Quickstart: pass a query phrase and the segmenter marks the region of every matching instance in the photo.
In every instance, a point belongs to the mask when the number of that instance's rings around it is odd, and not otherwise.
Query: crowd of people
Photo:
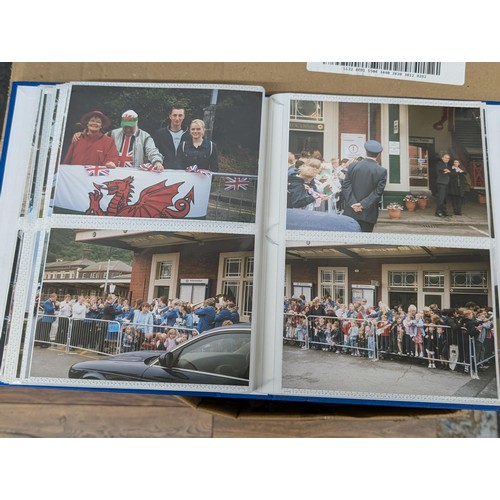
[[[366,300],[346,304],[341,299],[333,300],[331,296],[306,300],[304,296],[284,298],[284,321],[283,340],[300,345],[302,349],[320,350],[371,358],[377,355],[378,359],[401,357],[419,358],[426,362],[429,368],[446,368],[460,366],[465,372],[469,371],[472,355],[480,368],[486,368],[494,355],[494,325],[492,309],[469,302],[462,307],[441,309],[435,304],[418,309],[414,304],[405,308],[401,305],[391,308],[380,301],[377,306],[367,305]]]
[[[162,296],[150,303],[139,298],[132,307],[127,299],[110,294],[106,298],[81,296],[74,300],[71,295],[67,295],[59,303],[57,294],[53,293],[42,303],[43,310],[38,321],[34,344],[43,347],[49,347],[51,342],[50,334],[53,322],[58,319],[57,332],[53,341],[57,344],[68,344],[73,348],[79,347],[106,353],[126,352],[140,350],[171,350],[179,344],[216,327],[240,323],[238,308],[232,299],[216,302],[215,298],[209,298],[198,304],[190,304],[177,298],[172,300]]]
[[[333,158],[329,161],[325,160],[320,151],[304,151],[299,155],[288,152],[288,174],[287,207],[295,210],[290,216],[301,217],[296,210],[299,209],[331,215],[332,219],[309,217],[310,228],[316,228],[316,220],[326,228],[333,225],[334,230],[351,230],[338,215],[350,217],[358,223],[362,232],[372,232],[378,218],[378,207],[383,194],[387,180],[387,171],[377,163],[377,157],[382,151],[382,146],[376,141],[365,142],[366,156],[353,159],[341,159]],[[458,159],[451,160],[450,153],[444,152],[436,165],[435,174],[436,217],[448,217],[447,203],[450,199],[454,215],[461,215],[465,195],[470,188],[470,177]]]
[[[357,158],[353,160],[333,158],[330,162],[326,162],[319,151],[303,152],[298,159],[290,152],[288,159],[288,173],[287,206],[289,210],[303,209],[315,212],[322,212],[330,215],[329,220],[319,216],[308,217],[311,221],[311,228],[335,230],[372,232],[378,218],[379,206],[387,181],[387,170],[379,165],[377,159],[384,148],[378,141],[370,140],[364,144],[366,156]],[[301,217],[296,212],[287,214],[293,218]]]
[[[112,120],[101,111],[97,110],[85,113],[80,119],[80,124],[83,130],[75,133],[61,163],[72,165],[96,165],[111,168],[122,167],[148,169],[161,172],[165,169],[185,170],[197,172],[209,171],[218,172],[218,154],[216,144],[206,137],[206,125],[202,119],[193,119],[188,127],[184,127],[185,110],[183,105],[173,105],[169,111],[169,125],[150,133],[139,128],[139,115],[133,110],[127,110],[121,116],[120,127],[109,131]]]

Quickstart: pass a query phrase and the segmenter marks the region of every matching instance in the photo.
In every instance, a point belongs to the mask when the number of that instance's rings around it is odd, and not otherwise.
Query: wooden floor
[[[0,390],[0,438],[106,437],[123,438],[163,437],[194,438],[320,437],[496,437],[497,425],[495,412],[397,409],[390,408],[339,406],[222,399],[179,398],[173,396],[27,388],[2,386]]]

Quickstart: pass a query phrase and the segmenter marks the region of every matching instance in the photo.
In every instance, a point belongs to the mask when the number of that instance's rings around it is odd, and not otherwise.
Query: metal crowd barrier
[[[217,172],[212,174],[212,185],[209,200],[208,210],[209,218],[217,220],[245,222],[255,222],[257,183],[258,175],[223,173]]]
[[[88,318],[70,318],[62,316],[50,316],[42,313],[37,315],[37,323],[35,333],[35,346],[46,347],[53,345],[61,346],[68,352],[78,349],[94,352],[100,354],[112,355],[128,351],[149,349],[145,345],[145,340],[150,336],[166,333],[173,328],[178,334],[187,333],[188,339],[199,334],[196,329],[178,325],[170,326],[162,326],[129,322],[125,322]],[[128,335],[132,330],[134,337],[131,343]]]
[[[375,362],[381,359],[396,360],[411,359],[425,363],[431,368],[440,368],[454,370],[460,369],[474,378],[479,378],[478,369],[495,359],[494,341],[486,347],[481,359],[477,359],[477,341],[466,334],[465,329],[453,331],[449,325],[435,324],[426,324],[425,327],[432,326],[443,330],[441,338],[436,334],[434,356],[430,355],[424,338],[421,350],[416,351],[414,342],[405,329],[398,331],[397,325],[391,322],[389,328],[384,332],[367,318],[354,318],[340,319],[335,316],[318,316],[288,312],[284,313],[283,342],[298,345],[303,349],[321,350],[352,355],[356,357],[367,357]],[[359,327],[364,326],[363,335],[349,336],[349,325],[354,322]],[[337,321],[339,326],[332,329]]]

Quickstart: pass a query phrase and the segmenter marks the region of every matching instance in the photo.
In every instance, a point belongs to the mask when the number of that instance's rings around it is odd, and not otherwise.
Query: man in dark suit
[[[344,180],[342,184],[342,192],[345,202],[344,215],[351,217],[359,223],[362,232],[372,232],[378,218],[378,214],[379,210],[378,206],[384,192],[387,180],[387,170],[377,163],[377,158],[383,149],[382,145],[378,142],[374,140],[370,140],[365,143],[366,157],[356,163],[351,164],[347,169]]]
[[[435,215],[439,217],[443,217],[447,216],[447,203],[448,187],[450,179],[450,175],[451,169],[449,165],[450,160],[450,156],[447,152],[441,156],[441,160],[436,164],[436,176],[437,198],[437,203]]]

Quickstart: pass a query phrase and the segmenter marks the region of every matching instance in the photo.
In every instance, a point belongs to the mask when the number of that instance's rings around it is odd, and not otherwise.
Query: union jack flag
[[[247,190],[249,186],[249,179],[245,177],[226,177],[225,180],[225,190]]]
[[[92,166],[88,165],[90,166],[84,166],[84,167],[86,171],[89,176],[105,176],[109,175],[109,170],[107,167],[103,166]]]
[[[139,167],[140,170],[158,172],[158,171],[154,166],[154,165],[150,163],[145,163],[147,164],[141,164]]]
[[[201,169],[196,165],[192,165],[194,166],[190,166],[186,167],[186,171],[189,172],[194,173],[198,173],[202,174],[206,176],[210,176],[211,174],[211,172],[209,170]]]
[[[133,166],[133,148],[135,136],[124,136],[119,154],[118,166],[132,168]]]

